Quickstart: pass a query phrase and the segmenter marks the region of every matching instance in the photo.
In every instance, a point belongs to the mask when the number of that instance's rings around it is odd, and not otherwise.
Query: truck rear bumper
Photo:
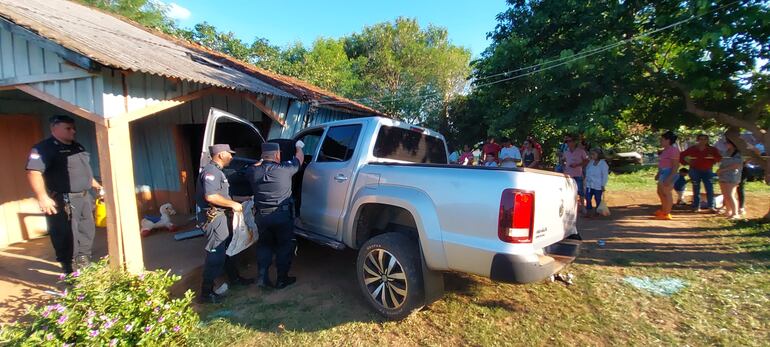
[[[499,253],[495,254],[492,260],[490,272],[490,278],[495,281],[520,284],[536,282],[544,280],[556,273],[572,262],[578,256],[582,242],[578,234],[570,237],[545,248],[545,254],[538,256],[535,261],[530,257],[520,255]]]

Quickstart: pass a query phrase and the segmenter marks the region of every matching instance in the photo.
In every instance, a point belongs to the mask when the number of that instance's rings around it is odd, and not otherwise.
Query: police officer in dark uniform
[[[255,218],[258,226],[259,236],[257,243],[257,260],[259,268],[259,274],[258,285],[264,288],[273,287],[269,277],[269,270],[275,254],[277,273],[277,281],[274,288],[281,289],[296,282],[296,278],[288,276],[296,244],[293,228],[292,176],[297,173],[304,160],[303,148],[305,144],[298,140],[296,144],[296,155],[288,161],[281,163],[281,154],[279,145],[275,143],[263,143],[262,148],[262,161],[251,168],[247,174],[251,184],[254,195]]]
[[[75,132],[74,119],[65,115],[51,117],[50,121],[51,137],[37,144],[32,148],[26,167],[28,180],[40,206],[40,210],[46,214],[49,235],[56,254],[57,261],[61,263],[63,272],[68,274],[73,272],[73,256],[78,266],[84,266],[90,263],[95,228],[93,216],[94,201],[88,190],[95,187],[101,194],[102,186],[94,179],[90,163],[90,155],[81,144],[75,141]]]
[[[204,265],[201,291],[198,302],[205,303],[217,303],[221,297],[213,291],[214,282],[224,269],[228,276],[231,286],[244,286],[253,283],[254,279],[247,279],[240,276],[235,263],[230,257],[226,255],[226,251],[232,238],[232,228],[233,212],[242,212],[242,205],[238,202],[231,199],[229,193],[229,183],[222,169],[230,164],[234,153],[227,144],[214,144],[209,151],[212,159],[202,170],[197,181],[196,194],[196,203],[200,210],[197,219],[208,240],[205,247],[207,253]]]

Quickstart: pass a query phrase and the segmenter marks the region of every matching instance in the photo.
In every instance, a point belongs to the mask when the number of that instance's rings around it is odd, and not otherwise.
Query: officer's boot
[[[273,288],[273,284],[270,279],[269,272],[269,268],[264,268],[266,269],[260,269],[257,282],[257,286],[261,288],[266,289]]]
[[[201,292],[198,298],[198,302],[201,304],[215,303],[219,303],[223,297],[215,293],[213,289],[213,283],[208,282],[204,282],[202,285]]]
[[[288,276],[288,273],[282,273],[278,275],[278,277],[275,288],[280,289],[281,289],[285,288],[290,285],[295,283],[297,279],[296,277]]]

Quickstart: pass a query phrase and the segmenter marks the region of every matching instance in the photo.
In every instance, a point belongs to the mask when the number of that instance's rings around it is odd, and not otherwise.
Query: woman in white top
[[[586,214],[589,215],[593,213],[592,198],[595,198],[596,207],[598,207],[602,200],[602,196],[608,181],[609,167],[605,160],[603,158],[602,152],[599,148],[595,148],[590,151],[590,161],[586,166],[585,180],[586,196],[586,204],[587,210]]]

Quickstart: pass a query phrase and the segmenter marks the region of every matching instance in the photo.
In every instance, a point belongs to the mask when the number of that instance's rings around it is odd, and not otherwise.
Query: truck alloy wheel
[[[405,303],[407,295],[409,289],[405,274],[401,265],[396,258],[391,253],[381,249],[374,249],[368,253],[363,265],[364,275],[364,283],[373,299],[380,302],[384,308],[393,309],[401,306]]]
[[[359,251],[357,262],[357,276],[360,288],[367,301],[378,312],[390,320],[401,320],[424,305],[425,301],[419,248],[417,246],[418,241],[400,233],[393,232],[379,235],[366,242]]]

